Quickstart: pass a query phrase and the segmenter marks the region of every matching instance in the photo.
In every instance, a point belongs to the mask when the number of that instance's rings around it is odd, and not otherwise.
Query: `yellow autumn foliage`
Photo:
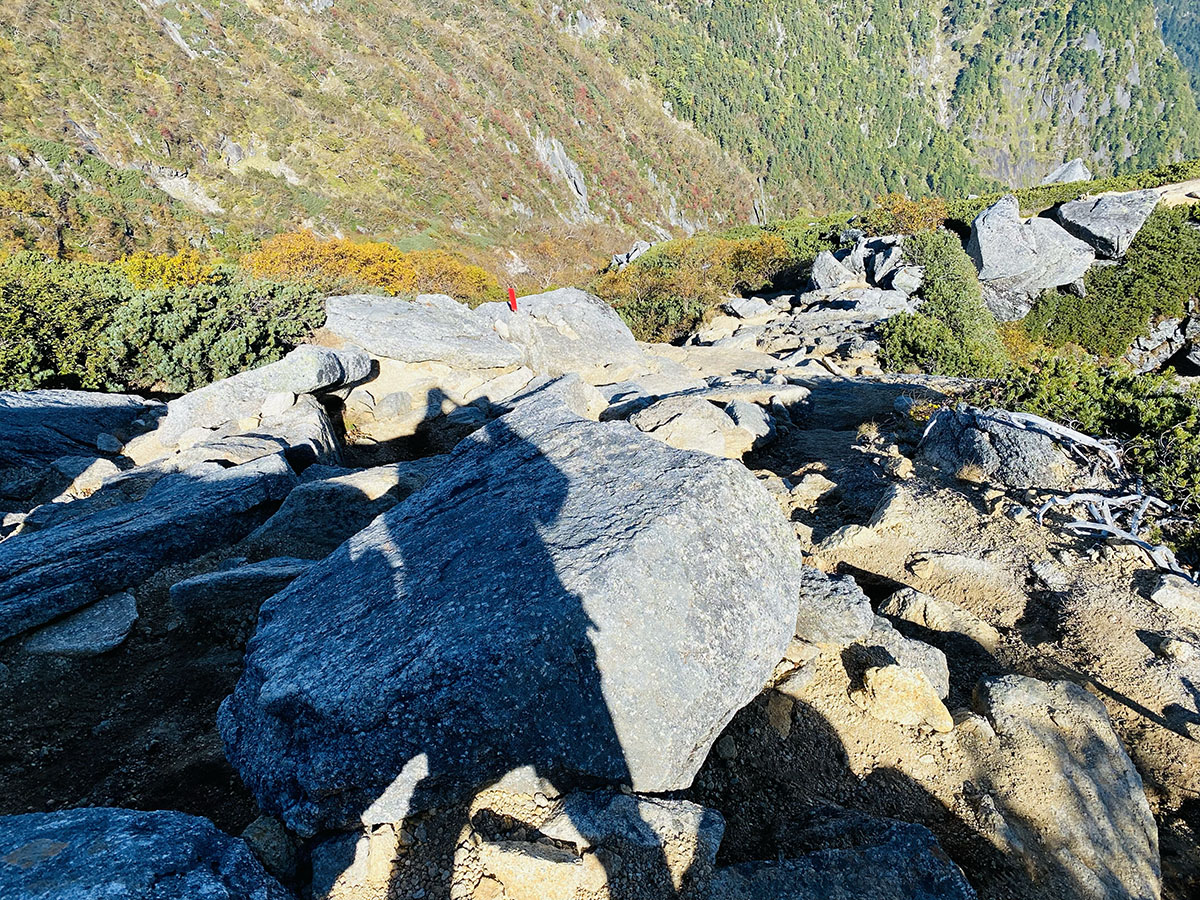
[[[139,252],[120,261],[118,266],[137,289],[187,287],[207,283],[212,279],[215,269],[215,263],[211,257],[193,249],[187,249],[173,255],[161,255]]]
[[[386,242],[357,242],[342,238],[322,239],[307,230],[277,235],[263,242],[259,248],[242,258],[241,264],[258,277],[305,281],[316,284],[326,290],[377,288],[394,295],[417,293],[444,293],[471,304],[499,298],[501,294],[499,283],[493,275],[453,254],[438,250],[405,252]]]

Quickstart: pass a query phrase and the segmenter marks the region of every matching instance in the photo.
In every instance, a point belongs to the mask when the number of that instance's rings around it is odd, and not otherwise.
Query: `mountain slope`
[[[0,135],[13,149],[38,137],[80,148],[118,168],[135,170],[202,218],[261,234],[298,227],[387,238],[405,247],[458,246],[514,263],[504,249],[553,255],[617,250],[626,240],[857,204],[881,191],[954,194],[1033,182],[1065,157],[1083,155],[1098,172],[1131,170],[1200,154],[1200,116],[1179,60],[1165,48],[1152,0],[881,0],[764,0],[749,5],[738,0],[568,0],[553,7],[538,0],[252,0],[244,5],[226,0],[33,0],[0,8]],[[58,192],[88,190],[69,178]],[[39,177],[35,158],[21,177]]]
[[[1159,9],[1164,36],[1168,44],[1174,49],[1189,72],[1194,90],[1200,91],[1200,9],[1193,0],[1159,0]]]

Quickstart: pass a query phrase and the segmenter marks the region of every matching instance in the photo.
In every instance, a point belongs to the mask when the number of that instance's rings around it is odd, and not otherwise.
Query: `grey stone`
[[[270,417],[280,415],[293,406],[296,402],[297,396],[292,391],[282,391],[267,395],[260,410],[263,417]]]
[[[1052,220],[1036,217],[1027,221],[1021,220],[1018,201],[1014,195],[1007,195],[975,217],[967,250],[979,271],[980,280],[991,289],[992,294],[985,294],[985,301],[999,295],[1019,295],[1036,296],[1045,290],[1069,284],[1081,278],[1095,260],[1095,253],[1091,247],[1074,237]],[[1007,320],[1019,304],[1005,303],[992,310],[999,320]]]
[[[176,583],[170,587],[170,601],[192,626],[216,629],[226,628],[255,616],[262,602],[285,587],[311,567],[314,561],[287,557],[275,557],[237,567],[195,576]]]
[[[244,842],[221,833],[208,819],[167,811],[140,811],[110,808],[85,808],[0,817],[0,896],[17,900],[99,900],[103,898],[138,900],[292,900],[292,895],[265,872]]]
[[[610,367],[640,370],[644,367],[644,354],[629,329],[610,305],[594,295],[575,288],[564,288],[520,298],[517,313],[503,303],[483,304],[474,314],[502,337],[520,350],[522,363],[535,373],[553,377],[576,372],[589,382],[618,380],[605,374]]]
[[[903,259],[903,250],[901,246],[889,245],[878,249],[868,260],[868,270],[872,283],[878,286],[883,286],[887,281],[888,277],[901,263]]]
[[[272,876],[288,882],[295,881],[297,874],[297,849],[294,840],[279,820],[269,816],[259,816],[244,829],[240,836],[247,844]]]
[[[1174,615],[1200,628],[1200,586],[1178,575],[1165,574],[1160,576],[1151,595],[1153,602]]]
[[[119,454],[123,446],[122,442],[112,434],[104,433],[100,433],[96,439],[96,447],[100,452],[111,455]]]
[[[130,434],[136,420],[156,406],[136,396],[67,390],[36,390],[32,391],[0,391],[0,467],[11,467],[49,463],[63,457],[96,456],[97,440],[101,434]]]
[[[580,781],[630,785],[635,791],[656,793],[688,787],[724,724],[763,687],[790,639],[800,590],[801,564],[792,529],[767,491],[739,464],[669,448],[625,424],[595,424],[573,413],[552,393],[540,393],[462,442],[431,481],[264,605],[240,681],[218,715],[227,755],[265,811],[278,814],[299,834],[394,820],[528,768],[561,792]]]
[[[1043,179],[1039,184],[1044,185],[1091,181],[1094,176],[1081,158],[1075,158],[1061,165]]]
[[[931,832],[923,826],[825,807],[797,820],[782,823],[781,843],[787,846],[787,859],[769,862],[747,862],[717,870],[709,895],[710,900],[949,900],[975,900],[976,894],[959,869],[948,857]]]
[[[165,565],[193,558],[223,544],[239,540],[262,521],[295,483],[295,474],[280,456],[271,456],[240,466],[193,475],[185,472],[163,477],[139,502],[119,504],[27,535],[19,534],[0,543],[0,570],[6,574],[0,585],[0,640],[45,623],[111,594],[134,586]]]
[[[812,567],[804,566],[800,593],[801,601],[794,629],[794,636],[810,643],[846,646],[866,637],[874,626],[875,618],[869,599],[850,576],[831,577]]]
[[[974,614],[951,602],[937,598],[909,587],[905,587],[895,592],[883,601],[878,610],[881,615],[905,621],[935,631],[962,635],[974,641],[987,651],[994,652],[1000,644],[1000,634],[996,629]]]
[[[738,427],[749,432],[753,437],[755,447],[763,446],[771,442],[776,436],[775,424],[771,416],[761,406],[742,400],[734,400],[725,406],[725,413]]]
[[[127,638],[138,617],[136,599],[126,591],[98,601],[35,631],[23,645],[25,651],[33,654],[72,657],[93,657],[117,648]]]
[[[905,669],[920,672],[927,678],[939,698],[946,698],[949,692],[949,671],[946,656],[941,650],[923,642],[906,637],[896,630],[887,619],[880,616],[873,616],[872,625],[868,634],[862,638],[852,652],[862,666],[881,666],[897,665]]]
[[[899,292],[909,296],[917,292],[922,286],[924,279],[924,268],[920,266],[903,266],[896,269],[890,279],[889,286],[891,290]]]
[[[674,836],[687,835],[697,842],[696,862],[711,867],[724,832],[724,821],[719,813],[688,801],[643,797],[609,790],[568,794],[557,812],[537,829],[541,834],[555,841],[573,845],[579,852],[596,847],[610,848],[621,842],[653,850],[663,847]]]
[[[1082,199],[1062,204],[1054,213],[1055,218],[1068,232],[1087,243],[1095,249],[1097,256],[1103,259],[1119,259],[1123,257],[1138,233],[1159,202],[1158,190],[1142,190]]]
[[[835,289],[849,282],[857,280],[855,273],[839,262],[835,256],[828,251],[823,251],[816,256],[812,271],[812,281],[817,289]]]
[[[733,315],[743,319],[753,318],[773,311],[773,307],[765,300],[759,297],[739,298],[728,299],[725,305]]]
[[[504,368],[522,363],[522,350],[500,338],[486,319],[448,295],[419,295],[414,301],[367,295],[332,296],[326,301],[327,319],[325,329],[358,345],[374,356],[406,362],[442,362],[457,368]]]
[[[286,458],[298,472],[312,464],[337,465],[342,461],[341,444],[324,409],[316,399],[308,394],[298,398],[295,404],[272,416],[264,416],[258,426],[238,439],[243,440],[260,437],[266,440],[277,440],[283,445]]]
[[[1089,898],[1119,897],[1146,900],[1160,896],[1161,882],[1157,829],[1140,776],[1113,729],[1102,702],[1077,683],[1044,681],[1016,675],[984,680],[977,686],[974,705],[988,720],[998,739],[992,755],[985,760],[996,811],[1005,826],[995,830],[998,849],[1020,859],[1038,882],[1057,894]]]
[[[990,419],[986,411],[963,404],[956,408],[938,410],[930,421],[920,453],[927,460],[953,476],[968,466],[976,467],[983,478],[1005,486],[1022,490],[1034,488],[1070,488],[1076,465],[1052,438],[1039,432],[1014,428]]]
[[[629,421],[640,430],[677,449],[699,451],[718,456],[730,455],[730,449],[746,450],[753,439],[747,432],[737,438],[741,443],[740,448],[729,448],[727,439],[737,427],[728,414],[704,399],[683,396],[661,399],[632,416]]]
[[[401,418],[413,412],[414,406],[413,396],[408,392],[399,391],[386,394],[374,408],[373,412],[375,419]]]
[[[623,269],[629,264],[641,256],[652,247],[652,243],[642,240],[637,240],[627,252],[623,253],[613,254],[611,261],[610,268],[619,271]]]
[[[257,415],[270,395],[286,391],[295,394],[318,393],[350,384],[365,377],[370,371],[370,360],[360,351],[347,349],[341,350],[305,345],[295,349],[281,360],[232,376],[183,395],[167,403],[167,416],[160,420],[155,433],[164,446],[172,446],[189,430],[197,427],[212,428],[250,416]]]
[[[364,528],[374,519],[423,486],[430,476],[446,459],[443,455],[410,462],[403,462],[356,471],[347,471],[327,478],[308,480],[291,491],[277,512],[246,538],[241,547],[249,557],[259,559],[282,556],[296,557],[312,560],[324,558],[345,540]]]

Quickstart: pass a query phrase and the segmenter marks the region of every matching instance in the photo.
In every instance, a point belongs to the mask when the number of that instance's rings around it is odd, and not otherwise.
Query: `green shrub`
[[[1155,318],[1182,316],[1188,301],[1200,292],[1200,232],[1187,224],[1192,213],[1186,206],[1160,208],[1150,216],[1132,244],[1121,266],[1095,266],[1085,275],[1086,298],[1049,291],[1040,298],[1024,321],[1029,338],[1055,347],[1074,343],[1099,356],[1120,358],[1138,336],[1146,334]]]
[[[36,253],[22,252],[0,261],[0,389],[25,390],[42,387],[102,388],[107,380],[110,357],[102,335],[113,311],[132,294],[130,286],[121,276],[101,266],[53,260]]]
[[[162,285],[139,289],[128,279],[123,266],[55,260],[33,253],[18,253],[0,262],[0,388],[75,387],[90,389],[182,392],[278,358],[323,323],[322,297],[312,286],[255,279],[225,265],[206,273],[205,283]]]
[[[280,358],[290,348],[303,341],[324,321],[323,297],[311,286],[252,278],[229,267],[218,267],[210,283],[142,290],[116,310],[104,336],[111,356],[112,381],[131,389],[183,392]]]
[[[902,314],[886,321],[881,327],[881,360],[886,368],[903,371],[916,370],[945,375],[979,377],[994,377],[1002,371],[1006,358],[994,319],[983,304],[981,287],[973,264],[956,236],[944,230],[922,232],[906,238],[904,246],[906,257],[925,268],[925,278],[921,291],[924,300],[916,314]]]
[[[713,236],[703,236],[665,242],[654,247],[623,269],[602,274],[592,286],[592,290],[616,309],[640,341],[672,341],[684,337],[698,325],[706,314],[733,292],[759,290],[771,285],[776,277],[795,262],[784,239],[776,234],[760,230],[751,236],[738,239]]]

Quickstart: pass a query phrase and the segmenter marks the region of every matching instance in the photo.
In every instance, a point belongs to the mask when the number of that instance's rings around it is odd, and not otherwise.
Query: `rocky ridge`
[[[815,872],[835,896],[926,897],[1184,897],[1200,883],[1188,803],[1199,767],[1193,672],[1200,650],[1200,592],[1186,572],[1165,573],[1141,549],[1068,531],[1071,496],[1127,488],[1102,443],[1008,413],[955,406],[956,383],[877,374],[864,328],[919,301],[920,270],[905,264],[902,240],[861,237],[817,262],[814,290],[795,298],[740,300],[685,347],[638,344],[609,307],[581,291],[557,291],[469,311],[448,298],[330,297],[326,331],[282,360],[161,404],[52,390],[0,396],[0,434],[16,449],[0,485],[6,512],[0,550],[0,684],[11,799],[0,822],[0,894],[85,895],[116,877],[130,896],[331,897],[690,897],[719,899],[810,896]],[[238,839],[181,813],[101,809],[121,803],[203,812]],[[44,725],[29,704],[55,710]]]

